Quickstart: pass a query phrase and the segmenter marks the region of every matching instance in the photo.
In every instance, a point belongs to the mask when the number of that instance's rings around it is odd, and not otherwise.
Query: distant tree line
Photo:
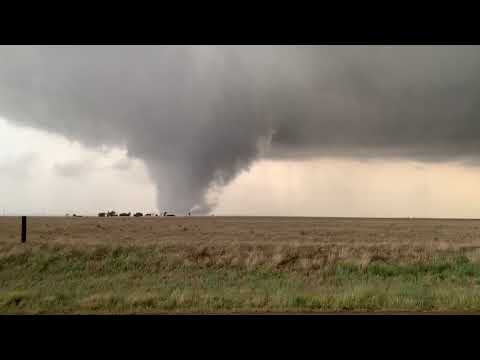
[[[125,217],[129,217],[133,214],[131,212],[125,213],[127,212],[123,212],[118,214],[115,211],[111,210],[113,211],[101,212],[98,213],[98,217],[118,217],[116,216]],[[157,217],[161,215],[154,213],[148,213],[144,214],[141,212],[137,212],[132,215],[135,217],[144,217],[142,216],[151,217]],[[177,215],[169,213],[165,210],[162,215],[163,217],[168,216],[170,217],[175,216]],[[68,213],[64,216],[83,217],[80,215],[72,214],[72,216]],[[191,216],[191,212],[187,212],[186,216]]]
[[[98,217],[117,217],[115,216],[128,217],[132,215],[132,214],[131,212],[118,214],[114,211],[110,211],[106,212],[102,212],[98,213]],[[157,218],[160,214],[150,213],[146,213],[145,215],[141,212],[137,212],[133,214],[134,218],[135,217],[144,217],[142,216],[151,217],[156,216]],[[164,211],[162,216],[177,216],[173,214],[170,214],[166,211]],[[191,215],[190,211],[189,213],[188,211],[187,216],[191,216]]]

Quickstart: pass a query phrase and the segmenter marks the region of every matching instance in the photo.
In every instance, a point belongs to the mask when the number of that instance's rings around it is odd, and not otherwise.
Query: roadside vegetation
[[[185,244],[177,245],[170,243],[154,245],[105,245],[77,246],[70,244],[49,244],[45,243],[23,244],[4,241],[0,243],[0,314],[34,314],[164,313],[301,312],[410,311],[480,311],[480,257],[477,249],[410,249],[410,253],[390,251],[381,253],[374,247],[359,251],[337,246],[293,245],[289,246],[224,244],[220,245]]]

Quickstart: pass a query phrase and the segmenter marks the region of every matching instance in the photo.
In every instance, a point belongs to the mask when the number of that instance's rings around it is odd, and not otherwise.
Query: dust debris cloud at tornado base
[[[368,159],[409,159],[432,162],[459,160],[475,166],[478,162],[480,130],[480,101],[480,48],[472,46],[114,46],[1,46],[0,51],[0,115],[14,124],[36,128],[64,136],[90,147],[107,146],[124,146],[130,157],[142,160],[157,188],[158,203],[170,211],[184,213],[189,210],[206,215],[216,204],[205,197],[209,189],[230,183],[239,172],[250,167],[257,159],[305,159],[323,156]]]

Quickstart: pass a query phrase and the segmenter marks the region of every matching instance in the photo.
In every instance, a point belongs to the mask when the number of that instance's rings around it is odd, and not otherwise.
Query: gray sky
[[[480,217],[480,193],[475,187],[479,173],[478,165],[480,126],[477,116],[480,105],[480,51],[479,47],[441,46],[317,46],[288,47],[256,46],[161,46],[19,47],[1,46],[0,51],[0,172],[1,205],[7,212],[90,213],[110,209],[168,210],[184,213],[192,208],[221,214],[274,215]]]

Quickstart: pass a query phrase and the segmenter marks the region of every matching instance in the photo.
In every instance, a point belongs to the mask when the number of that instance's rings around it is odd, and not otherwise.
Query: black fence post
[[[22,216],[21,236],[21,242],[24,243],[26,242],[26,238],[27,224],[27,218],[26,216]]]

